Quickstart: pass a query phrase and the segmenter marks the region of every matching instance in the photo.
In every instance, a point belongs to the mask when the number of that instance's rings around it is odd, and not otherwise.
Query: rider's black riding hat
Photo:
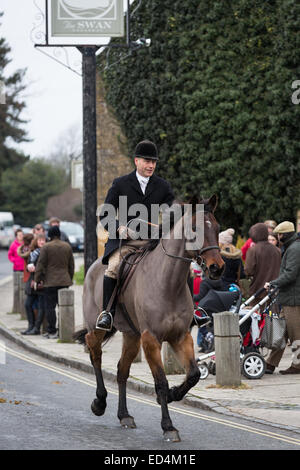
[[[152,142],[148,140],[145,140],[138,143],[135,149],[134,157],[140,157],[145,159],[158,160],[158,151],[156,145]]]

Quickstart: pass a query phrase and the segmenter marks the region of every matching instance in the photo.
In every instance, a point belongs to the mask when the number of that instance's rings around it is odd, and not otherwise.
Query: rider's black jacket
[[[139,217],[155,224],[159,224],[158,217],[151,217],[151,206],[155,204],[159,206],[163,204],[170,206],[174,200],[174,195],[170,185],[167,181],[155,174],[151,176],[147,185],[145,195],[143,193],[136,175],[136,170],[131,173],[115,179],[106,196],[105,203],[113,206],[116,210],[120,210],[119,217],[107,220],[107,213],[100,214],[100,221],[106,230],[113,227],[113,230],[110,230],[109,238],[106,244],[104,255],[102,261],[103,264],[108,264],[108,258],[112,252],[119,248],[119,239],[117,230],[120,225],[125,225],[128,221]],[[134,204],[142,204],[146,209],[146,214],[134,213],[130,215],[128,213]],[[126,206],[127,210],[122,211],[120,205],[120,196],[126,196]],[[125,220],[120,220],[120,215],[125,214]],[[125,199],[123,199],[123,207],[125,207]]]

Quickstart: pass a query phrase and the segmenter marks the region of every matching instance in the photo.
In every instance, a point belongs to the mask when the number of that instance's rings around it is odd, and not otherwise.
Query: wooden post
[[[166,375],[179,374],[185,374],[185,370],[180,363],[177,358],[171,346],[166,342],[164,342],[163,345],[162,349],[163,363]]]
[[[237,315],[229,312],[218,313],[213,314],[214,322],[215,351],[216,357],[216,384],[222,386],[239,386],[241,383],[240,349],[239,319]]]
[[[13,302],[12,313],[20,313],[20,295],[19,291],[20,287],[20,283],[23,275],[23,272],[15,271],[13,273]]]
[[[63,342],[74,342],[73,338],[74,328],[74,291],[66,288],[64,289],[59,289],[58,294],[59,316],[59,339]]]
[[[23,280],[23,274],[22,272],[19,278],[19,298],[20,306],[19,304],[20,309],[19,311],[21,315],[21,319],[23,320],[28,318],[27,317],[25,305],[26,296],[25,291],[25,284]]]

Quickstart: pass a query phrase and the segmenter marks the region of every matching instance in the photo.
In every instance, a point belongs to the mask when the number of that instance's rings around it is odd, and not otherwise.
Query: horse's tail
[[[85,346],[86,342],[85,337],[88,332],[88,330],[86,329],[82,329],[77,331],[73,334],[73,339],[74,341],[78,341],[80,344],[84,344]]]
[[[80,330],[79,330],[73,334],[73,340],[85,345],[86,344],[86,340],[85,337],[88,332],[88,330],[86,329],[82,329]],[[113,327],[111,331],[106,332],[103,345],[107,343],[109,339],[111,339],[117,331],[115,327]]]

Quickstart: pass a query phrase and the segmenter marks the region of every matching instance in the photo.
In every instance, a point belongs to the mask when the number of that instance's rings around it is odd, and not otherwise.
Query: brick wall
[[[97,83],[97,193],[98,205],[103,203],[108,190],[112,182],[116,177],[124,175],[130,172],[134,169],[134,163],[127,156],[127,152],[126,139],[122,132],[120,127],[111,109],[109,109],[104,97],[104,89],[100,74],[98,74]],[[104,247],[108,234],[103,230],[98,230],[98,255],[101,257],[104,251]]]
[[[104,98],[104,92],[100,74],[98,74],[97,85],[97,166],[98,204],[103,203],[107,192],[114,178],[121,176],[130,172],[134,169],[134,163],[127,156],[126,140],[119,125],[112,112],[109,108]]]

